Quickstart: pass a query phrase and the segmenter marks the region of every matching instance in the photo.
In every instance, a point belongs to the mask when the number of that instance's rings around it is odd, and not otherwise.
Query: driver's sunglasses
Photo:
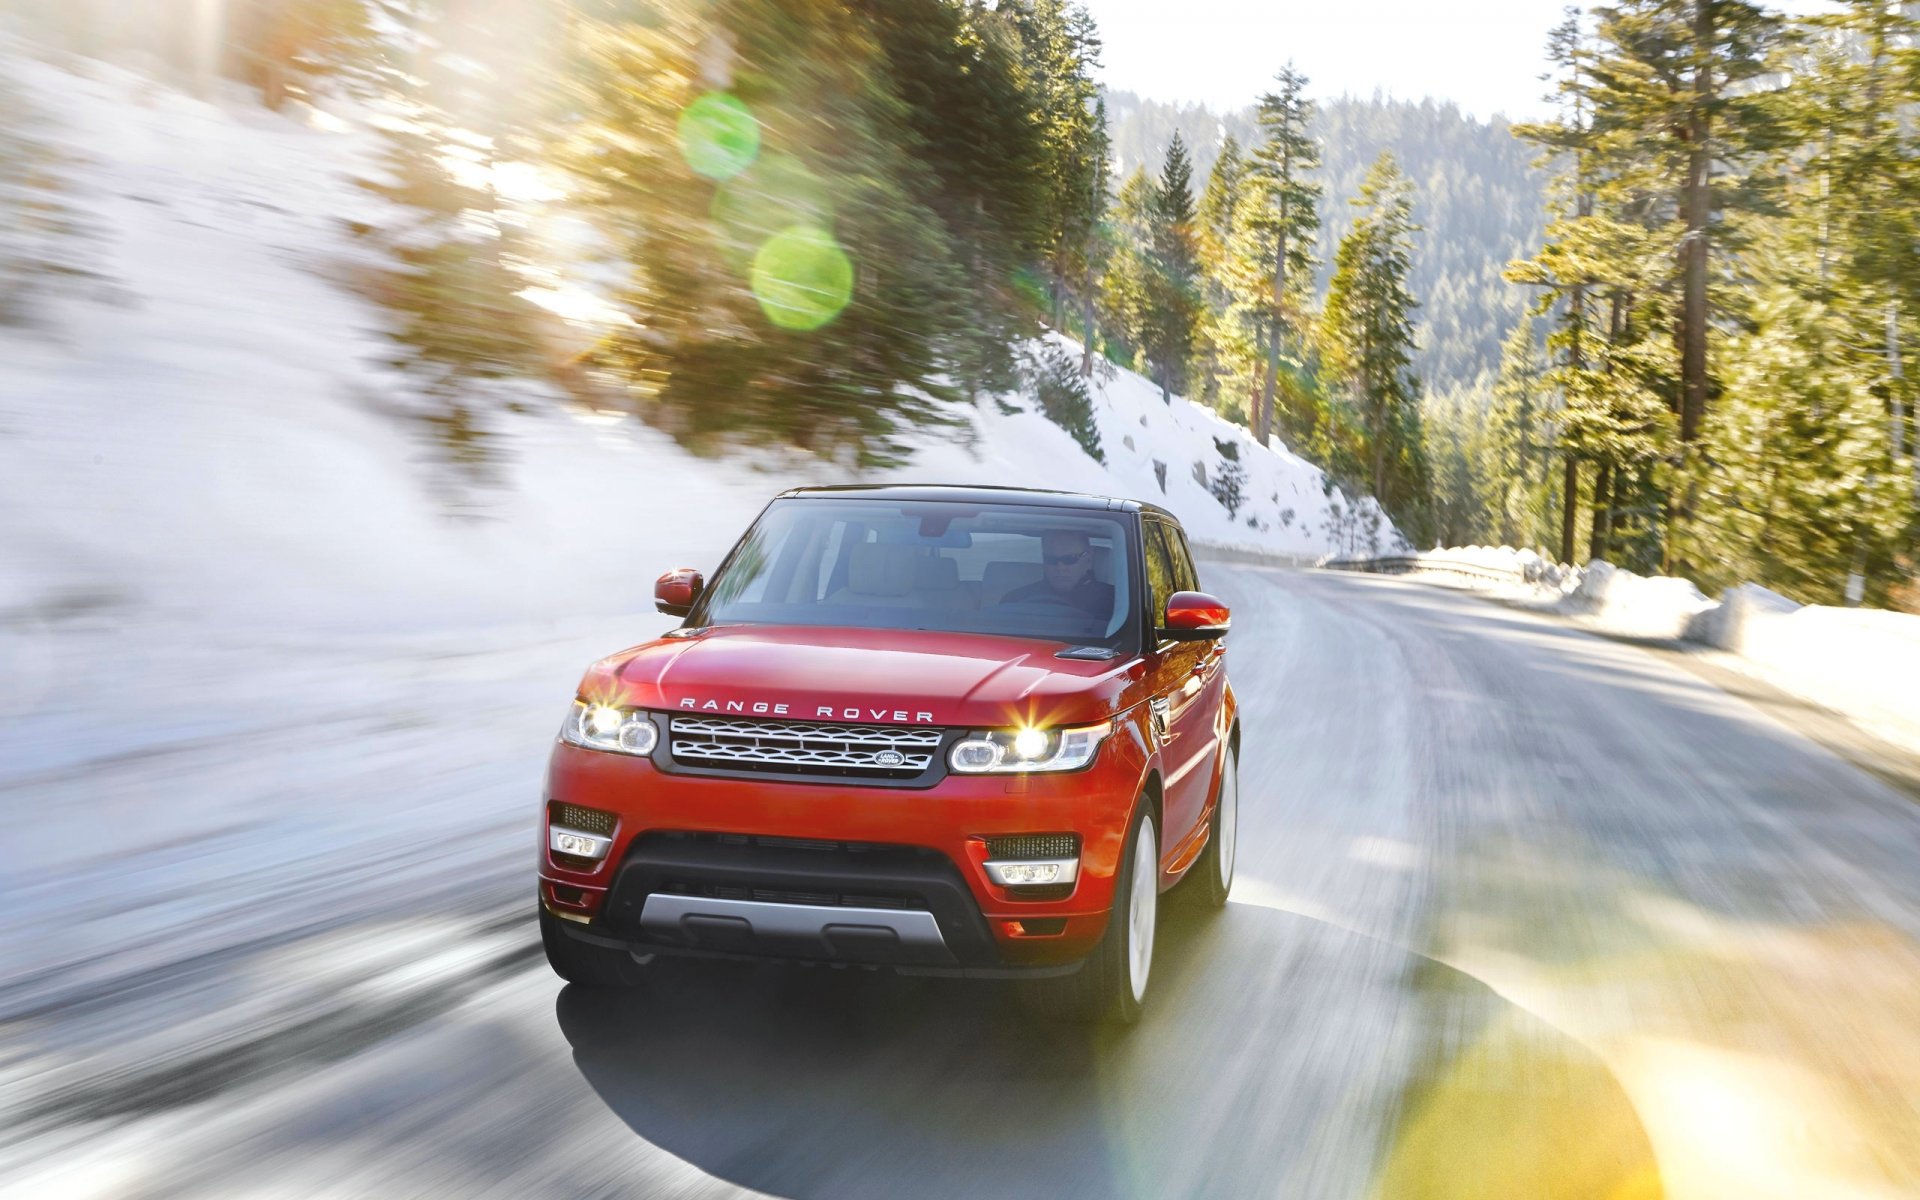
[[[1088,550],[1073,553],[1060,555],[1044,556],[1044,562],[1050,566],[1068,566],[1080,561],[1087,556]]]

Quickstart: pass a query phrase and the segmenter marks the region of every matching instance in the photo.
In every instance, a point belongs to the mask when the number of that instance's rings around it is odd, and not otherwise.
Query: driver
[[[1013,590],[1002,596],[1002,603],[1049,601],[1070,605],[1096,616],[1105,617],[1112,613],[1115,595],[1113,585],[1094,579],[1092,546],[1086,533],[1069,530],[1053,530],[1042,535],[1043,577],[1040,581]]]

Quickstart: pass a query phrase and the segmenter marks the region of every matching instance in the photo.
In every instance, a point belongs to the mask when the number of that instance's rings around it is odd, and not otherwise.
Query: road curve
[[[531,962],[414,1025],[301,1056],[237,1088],[89,1122],[35,1143],[36,1161],[0,1169],[0,1185],[138,1198],[286,1195],[952,1197],[1000,1195],[1346,1197],[1897,1197],[1920,1193],[1920,806],[1665,658],[1449,591],[1397,580],[1210,564],[1205,583],[1235,605],[1230,664],[1245,716],[1239,881],[1223,914],[1176,906],[1162,922],[1151,1011],[1130,1033],[1086,1033],[1037,1024],[997,985],[772,967],[667,964],[635,995],[582,994]]]

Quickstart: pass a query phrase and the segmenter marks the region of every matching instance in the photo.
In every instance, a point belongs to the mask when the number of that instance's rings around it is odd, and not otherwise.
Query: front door
[[[1209,641],[1181,642],[1161,639],[1158,631],[1171,593],[1194,588],[1191,564],[1178,533],[1160,520],[1147,520],[1145,524],[1146,575],[1150,587],[1155,647],[1150,662],[1154,732],[1161,738],[1164,801],[1163,852],[1170,861],[1179,849],[1188,845],[1210,796],[1218,750],[1213,705],[1207,702],[1218,690],[1217,643]]]

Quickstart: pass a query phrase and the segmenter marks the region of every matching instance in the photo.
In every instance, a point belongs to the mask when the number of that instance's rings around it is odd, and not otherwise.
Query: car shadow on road
[[[1659,1196],[1651,1155],[1624,1095],[1586,1051],[1549,1031],[1529,1030],[1526,1054],[1581,1064],[1581,1087],[1567,1094],[1537,1060],[1489,1064],[1460,1031],[1495,1026],[1511,1006],[1459,973],[1375,940],[1295,914],[1236,904],[1216,915],[1176,909],[1162,919],[1150,1013],[1128,1032],[1060,1027],[1030,1014],[1005,984],[902,978],[861,972],[713,963],[660,963],[645,988],[626,994],[563,989],[555,1010],[580,1072],[606,1105],[640,1136],[717,1178],[770,1194],[797,1198],[1220,1195],[1358,1196],[1471,1195],[1484,1165],[1445,1154],[1444,1124],[1456,1115],[1485,1135],[1488,1112],[1455,1093],[1436,1109],[1434,1080],[1445,1075],[1442,1046],[1477,1054],[1472,1092],[1493,1088],[1511,1119],[1500,1135],[1525,1141],[1528,1110],[1551,1119],[1552,1136],[1599,1125],[1624,1131],[1618,1147],[1626,1160],[1554,1195],[1612,1197],[1625,1171],[1656,1183],[1633,1200]],[[1454,1186],[1432,1189],[1434,1172],[1452,1173]]]

